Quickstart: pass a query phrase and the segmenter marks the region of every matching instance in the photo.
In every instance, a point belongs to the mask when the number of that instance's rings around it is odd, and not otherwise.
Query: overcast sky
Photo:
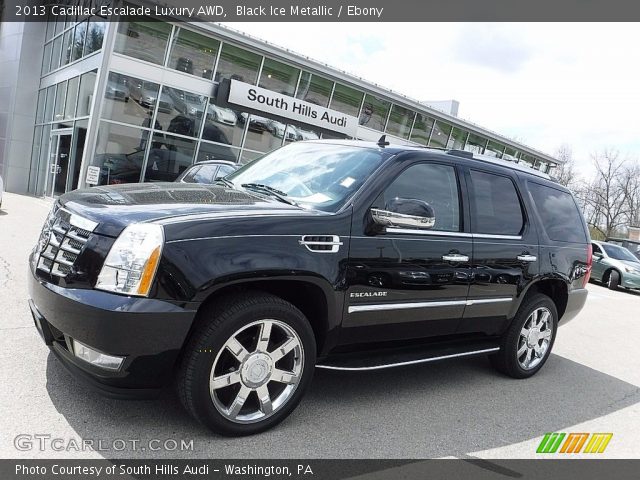
[[[460,103],[459,117],[469,120],[509,137],[516,137],[535,148],[552,155],[563,142],[572,147],[576,162],[586,172],[590,170],[590,153],[606,147],[614,147],[633,158],[640,158],[640,28],[639,24],[521,23],[415,23],[232,23],[228,26],[321,61],[419,100],[457,99]]]

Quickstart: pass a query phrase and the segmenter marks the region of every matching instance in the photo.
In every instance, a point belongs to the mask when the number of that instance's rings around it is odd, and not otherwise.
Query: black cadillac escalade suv
[[[260,432],[282,421],[298,404],[316,368],[358,371],[474,355],[487,355],[498,370],[517,379],[534,375],[549,357],[559,325],[575,317],[585,303],[591,264],[590,236],[572,195],[544,174],[516,164],[457,151],[391,146],[382,140],[378,143],[339,141],[298,142],[269,153],[213,185],[162,183],[95,187],[66,194],[55,203],[30,259],[30,305],[37,329],[51,350],[69,370],[106,394],[119,397],[146,396],[173,382],[186,409],[203,424],[224,435],[242,435]]]

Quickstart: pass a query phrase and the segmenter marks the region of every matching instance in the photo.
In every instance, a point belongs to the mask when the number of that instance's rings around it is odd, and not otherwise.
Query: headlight
[[[111,248],[98,277],[96,285],[97,289],[138,296],[147,296],[153,281],[161,255],[164,239],[162,226],[153,224],[130,224],[119,236]]]

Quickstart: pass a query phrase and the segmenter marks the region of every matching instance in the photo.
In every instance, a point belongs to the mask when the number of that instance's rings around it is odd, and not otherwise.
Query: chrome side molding
[[[375,311],[398,310],[407,309],[426,308],[456,306],[468,306],[480,304],[510,302],[514,300],[510,297],[498,297],[500,298],[480,299],[457,300],[451,301],[438,301],[424,302],[394,303],[374,304],[354,305],[348,306],[348,313],[353,313]]]

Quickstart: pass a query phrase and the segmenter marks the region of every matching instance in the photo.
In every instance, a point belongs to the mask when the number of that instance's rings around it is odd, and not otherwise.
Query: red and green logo
[[[598,453],[603,453],[607,447],[614,433],[546,433],[538,447],[536,453],[552,454],[559,453],[589,453],[593,454]]]

